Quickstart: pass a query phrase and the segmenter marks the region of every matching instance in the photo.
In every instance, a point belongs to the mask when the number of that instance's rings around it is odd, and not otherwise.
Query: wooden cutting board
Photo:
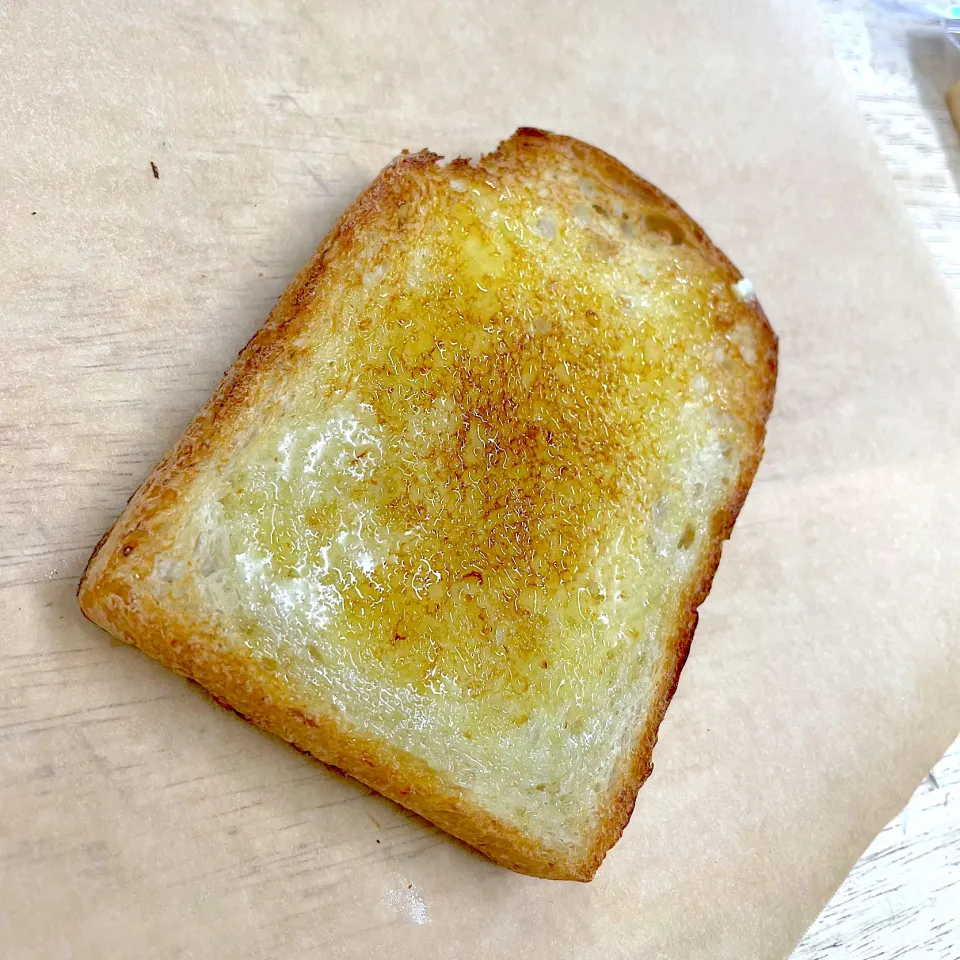
[[[531,957],[777,957],[785,954],[871,837],[896,811],[960,726],[960,626],[953,596],[960,573],[960,394],[955,383],[960,347],[950,302],[910,229],[816,29],[792,3],[758,0],[680,8],[667,0],[643,4],[275,3],[257,0],[179,4],[55,2],[0,9],[0,198],[5,230],[0,269],[0,600],[0,941],[9,957]],[[214,706],[200,691],[82,621],[73,596],[82,565],[103,530],[200,404],[341,210],[399,149],[427,146],[452,155],[486,149],[524,123],[591,140],[675,196],[754,282],[781,341],[781,378],[765,461],[724,559],[630,827],[589,886],[521,878],[486,862],[432,828]]]

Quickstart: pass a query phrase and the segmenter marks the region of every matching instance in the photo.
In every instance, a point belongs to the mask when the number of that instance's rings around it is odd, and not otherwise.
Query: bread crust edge
[[[331,712],[308,711],[290,702],[288,693],[252,661],[211,647],[211,635],[170,620],[143,590],[137,592],[119,559],[162,505],[176,494],[257,391],[261,374],[275,363],[295,336],[312,300],[323,294],[325,266],[335,256],[348,256],[355,232],[403,193],[406,176],[441,159],[426,151],[396,158],[344,214],[283,294],[265,324],[250,340],[214,394],[189,425],[185,433],[130,500],[128,507],[98,543],[81,577],[77,596],[86,618],[208,690],[217,702],[418,814],[503,866],[539,878],[590,881],[628,823],[640,788],[650,774],[658,731],[689,653],[698,618],[697,609],[709,593],[720,559],[723,541],[729,537],[760,462],[767,419],[772,409],[777,367],[777,339],[756,299],[748,302],[762,359],[762,373],[748,449],[729,499],[711,519],[710,543],[684,596],[652,712],[619,765],[589,846],[575,850],[549,848],[490,814],[464,790],[451,785],[425,763],[381,741],[357,735]],[[705,253],[730,274],[730,283],[742,279],[739,271],[675,202],[606,153],[580,140],[523,127],[480,162],[510,162],[525,149],[556,151],[594,168],[618,188],[657,205],[679,220]],[[296,362],[287,349],[286,362]]]

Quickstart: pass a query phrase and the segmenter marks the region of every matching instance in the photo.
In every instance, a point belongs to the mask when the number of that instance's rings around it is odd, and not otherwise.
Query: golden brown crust
[[[128,593],[129,585],[109,581],[81,590],[81,605],[87,617],[120,639],[137,646],[163,664],[203,686],[219,703],[415,812],[504,865],[519,872],[538,876],[566,878],[571,868],[560,857],[508,825],[498,821],[419,760],[381,741],[362,737],[341,723],[332,713],[323,714],[290,702],[289,693],[277,684],[276,679],[249,660],[230,652],[215,651],[213,635],[188,635],[179,623],[171,623],[161,608],[143,597],[136,607],[128,596],[106,616],[104,600],[112,595]],[[154,626],[163,622],[164,630],[144,630],[144,624]]]
[[[330,707],[323,711],[290,701],[290,694],[254,662],[218,648],[214,629],[170,618],[148,591],[135,591],[133,584],[150,573],[152,532],[161,527],[163,517],[187,491],[199,464],[206,458],[227,456],[247,410],[276,401],[274,385],[300,358],[299,335],[311,317],[313,304],[337,294],[327,276],[329,264],[350,259],[363,229],[373,224],[386,241],[403,233],[401,210],[419,188],[417,179],[440,159],[427,151],[394,160],[346,212],[278,302],[263,328],[248,343],[216,392],[143,486],[91,556],[77,592],[86,617],[205,687],[215,697],[245,717],[411,809],[510,869],[544,878],[589,880],[626,826],[640,786],[652,770],[651,757],[658,729],[690,648],[699,606],[709,591],[719,560],[723,540],[729,536],[758,466],[776,378],[777,342],[758,303],[749,302],[760,359],[741,406],[750,413],[739,477],[725,506],[712,518],[711,543],[686,594],[674,637],[669,645],[655,706],[615,777],[592,844],[587,851],[549,850],[532,838],[491,816],[465,790],[452,785],[422,762],[388,744],[358,735]],[[524,127],[481,162],[488,170],[528,170],[563,159],[576,162],[613,189],[667,213],[734,283],[741,275],[698,227],[674,202],[604,152],[574,139]]]

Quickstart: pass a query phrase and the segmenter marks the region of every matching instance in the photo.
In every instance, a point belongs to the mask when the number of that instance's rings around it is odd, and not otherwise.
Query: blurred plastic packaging
[[[943,3],[936,0],[871,0],[871,6],[878,11],[904,19],[908,19],[919,25],[943,30],[947,38],[954,47],[960,50],[960,4]]]

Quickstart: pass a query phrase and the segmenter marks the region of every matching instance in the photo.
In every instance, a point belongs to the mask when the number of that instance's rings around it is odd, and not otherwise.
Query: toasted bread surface
[[[603,152],[571,139],[524,128],[476,165],[423,152],[394,160],[342,217],[199,414],[98,546],[80,584],[80,604],[89,619],[196,681],[243,715],[420,814],[507,867],[541,877],[589,880],[628,821],[713,574],[759,462],[776,376],[776,340],[747,282],[678,206]]]

